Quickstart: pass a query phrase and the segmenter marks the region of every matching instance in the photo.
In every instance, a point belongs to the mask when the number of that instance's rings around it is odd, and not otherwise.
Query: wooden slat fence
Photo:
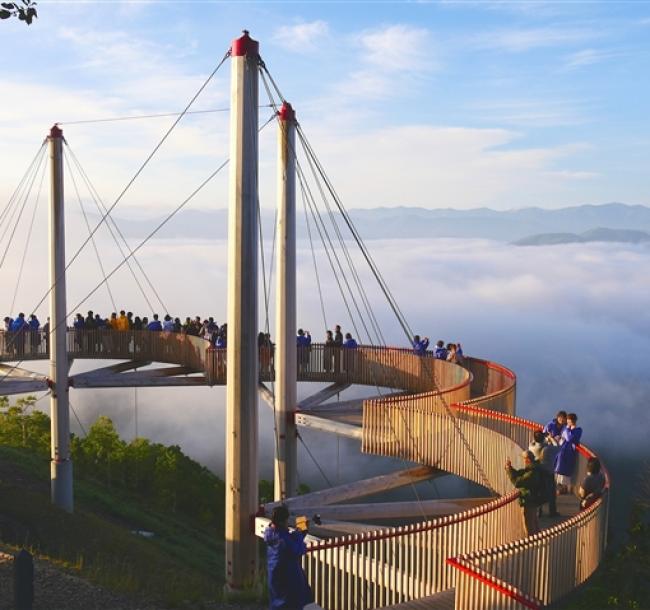
[[[591,506],[563,522],[536,535],[522,540],[450,559],[448,563],[459,571],[456,587],[456,610],[487,610],[493,608],[540,608],[555,602],[586,581],[602,561],[606,545],[609,493],[609,477],[606,472],[607,484],[604,495]],[[583,446],[579,446],[576,467],[574,474],[574,482],[580,482],[585,475],[587,460],[595,454]],[[495,581],[504,586],[494,586]]]

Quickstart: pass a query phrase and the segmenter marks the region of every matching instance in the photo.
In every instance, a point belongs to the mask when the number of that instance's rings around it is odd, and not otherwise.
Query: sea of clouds
[[[597,243],[534,247],[519,247],[489,240],[433,239],[395,239],[369,242],[369,247],[414,332],[436,339],[461,342],[467,354],[494,360],[516,371],[518,382],[517,414],[544,423],[560,408],[578,412],[584,442],[604,456],[626,481],[650,454],[647,433],[650,428],[650,379],[646,373],[650,364],[650,250],[647,246]],[[224,388],[122,389],[118,390],[72,390],[71,399],[78,420],[72,419],[75,432],[87,427],[101,414],[110,415],[125,438],[134,437],[136,421],[139,435],[178,446],[222,476],[224,465]],[[226,309],[226,243],[155,240],[142,251],[141,258],[171,315],[211,315],[223,323]],[[298,242],[298,325],[311,331],[315,341],[324,336],[325,322],[330,329],[337,323],[368,341],[358,315],[353,325],[323,249],[315,250],[326,313],[324,322],[309,242]],[[352,480],[404,466],[398,462],[360,455],[358,443],[304,429],[305,442],[331,482]],[[354,248],[348,244],[387,344],[404,346],[408,342],[379,289]],[[90,248],[75,265],[68,287],[70,309],[102,278]],[[47,267],[44,259],[27,265],[27,278],[22,281],[16,308],[29,310],[45,290]],[[127,272],[121,270],[110,284],[119,306],[142,315],[151,314]],[[271,410],[260,402],[261,476],[272,479],[273,427]],[[300,478],[315,488],[326,483],[311,457],[300,447]],[[109,313],[112,309],[103,288],[78,308]],[[119,255],[104,244],[106,269],[119,262]],[[340,283],[354,285],[349,272],[336,269]],[[321,386],[300,385],[300,397],[316,392]],[[73,373],[91,368],[95,363],[76,361]],[[272,244],[265,242],[265,264],[268,272]],[[354,396],[373,395],[372,388],[355,388]],[[260,329],[266,322],[260,289]],[[449,482],[446,493],[462,493]],[[17,260],[9,260],[7,269],[17,269]],[[44,241],[35,247],[44,255]],[[272,330],[274,312],[269,310]]]

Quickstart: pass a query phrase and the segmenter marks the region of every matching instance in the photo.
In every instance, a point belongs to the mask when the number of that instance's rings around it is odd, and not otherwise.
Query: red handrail
[[[497,591],[501,594],[515,600],[515,601],[532,610],[541,610],[543,604],[539,601],[534,600],[513,587],[509,588],[505,582],[488,575],[479,569],[469,566],[457,558],[447,558],[445,563],[469,575],[473,578]]]
[[[458,523],[464,522],[481,515],[486,514],[516,500],[519,496],[519,491],[513,491],[492,501],[475,508],[448,516],[435,519],[422,523],[395,528],[391,531],[380,530],[376,532],[363,532],[359,534],[353,534],[333,542],[313,543],[307,547],[307,552],[310,552],[353,545],[359,542],[366,542],[393,538],[408,534],[420,533],[426,531],[430,531]]]

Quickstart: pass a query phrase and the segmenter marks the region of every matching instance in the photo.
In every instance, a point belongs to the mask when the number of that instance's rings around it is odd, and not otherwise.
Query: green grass
[[[22,545],[67,567],[94,582],[112,590],[154,598],[171,605],[178,605],[187,600],[192,603],[221,597],[224,580],[222,532],[207,528],[178,516],[159,512],[123,492],[117,492],[89,480],[75,480],[75,511],[72,516],[52,506],[49,497],[49,463],[30,451],[0,445],[0,526],[3,543],[18,546]],[[131,533],[134,528],[155,532],[155,538],[146,539]]]

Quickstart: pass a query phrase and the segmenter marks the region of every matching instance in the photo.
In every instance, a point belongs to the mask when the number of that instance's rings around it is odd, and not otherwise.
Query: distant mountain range
[[[603,238],[607,241],[646,241],[642,233],[650,233],[650,207],[617,203],[586,205],[558,209],[526,208],[517,210],[497,211],[486,208],[467,210],[398,207],[350,210],[350,215],[361,236],[365,239],[406,238],[483,238],[516,243],[528,237],[532,243],[562,243],[590,241]],[[156,235],[160,238],[209,239],[222,239],[227,237],[227,209],[213,211],[189,210],[181,211]],[[157,225],[161,217],[144,220],[125,220],[118,217],[117,221],[125,235],[132,238],[144,237]],[[264,209],[262,215],[265,238],[271,238],[275,212]],[[304,215],[299,210],[297,231],[299,239],[308,237]],[[310,220],[312,236],[318,241],[318,234],[312,218]],[[330,220],[324,213],[323,220],[331,232]],[[335,212],[336,221],[343,227],[343,219]],[[349,232],[344,228],[343,234],[349,237]]]
[[[650,233],[643,231],[624,229],[619,229],[597,228],[579,234],[571,233],[546,233],[529,236],[513,242],[515,245],[524,246],[535,246],[594,242],[608,242],[633,243],[650,242]]]

